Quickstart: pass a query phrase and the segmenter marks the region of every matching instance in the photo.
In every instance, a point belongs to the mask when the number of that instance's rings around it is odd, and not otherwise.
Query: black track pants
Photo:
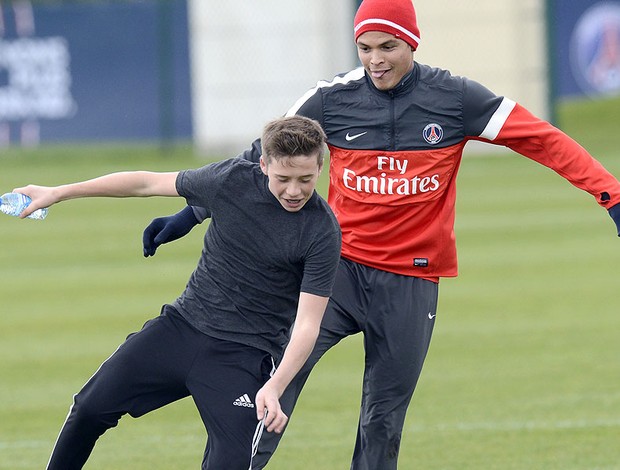
[[[325,352],[345,337],[360,332],[364,333],[365,363],[361,409],[355,448],[351,466],[351,470],[395,470],[406,412],[419,377],[428,350],[435,321],[438,291],[438,284],[427,280],[384,272],[342,259],[331,298],[326,311],[317,343],[308,361],[285,392],[280,401],[284,412],[290,416],[310,372]],[[253,462],[253,469],[263,469],[275,450],[282,435],[265,433],[259,444],[258,453]]]
[[[262,423],[258,422],[253,402],[257,392],[271,375],[273,364],[269,353],[236,343],[212,338],[194,329],[174,310],[167,308],[164,314],[147,322],[140,332],[132,334],[98,370],[75,397],[50,459],[48,470],[66,470],[81,469],[87,460],[97,440],[106,430],[115,426],[124,414],[138,417],[172,402],[191,395],[199,411],[209,436],[202,464],[202,469],[249,469],[255,445],[262,431]]]

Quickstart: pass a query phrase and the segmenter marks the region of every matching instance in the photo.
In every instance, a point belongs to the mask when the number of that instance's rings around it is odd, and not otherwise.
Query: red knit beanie
[[[415,11],[413,5],[412,0],[364,0],[361,4],[354,18],[354,31],[355,42],[362,33],[369,31],[378,31],[391,34],[409,44],[414,50],[418,47],[420,40],[420,33],[417,24]]]

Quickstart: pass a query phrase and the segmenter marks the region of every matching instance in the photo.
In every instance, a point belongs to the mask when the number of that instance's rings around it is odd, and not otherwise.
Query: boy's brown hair
[[[269,122],[264,128],[261,142],[264,160],[268,164],[271,158],[276,159],[286,158],[303,155],[305,156],[316,155],[319,166],[323,165],[323,161],[325,150],[325,145],[327,138],[325,133],[317,121],[301,116],[290,116],[276,119]]]

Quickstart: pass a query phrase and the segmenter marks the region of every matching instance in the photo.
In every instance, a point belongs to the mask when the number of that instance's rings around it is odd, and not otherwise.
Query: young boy
[[[322,168],[326,137],[318,122],[299,116],[274,120],[264,128],[263,155],[258,165],[242,159],[230,159],[193,170],[170,173],[135,172],[115,173],[88,181],[55,187],[28,186],[14,190],[33,198],[21,218],[39,208],[73,198],[101,196],[119,197],[184,196],[189,204],[208,208],[213,218],[205,235],[203,254],[182,295],[171,304],[163,305],[162,314],[146,323],[142,330],[129,336],[77,394],[51,456],[48,469],[77,470],[85,464],[98,438],[127,412],[134,418],[191,394],[209,434],[202,469],[249,469],[263,428],[281,433],[288,419],[279,406],[279,397],[312,351],[332,287],[340,253],[340,229],[326,202],[314,190]],[[294,321],[290,342],[282,351]]]

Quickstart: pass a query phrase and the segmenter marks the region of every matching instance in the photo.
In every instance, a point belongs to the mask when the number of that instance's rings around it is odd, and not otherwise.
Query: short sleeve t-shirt
[[[341,239],[339,226],[328,204],[316,192],[298,213],[286,211],[268,188],[268,179],[262,172],[258,164],[235,158],[208,165],[199,169],[179,172],[176,184],[178,193],[186,198],[188,205],[205,207],[211,214],[211,221],[205,235],[203,253],[182,295],[171,305],[192,325],[207,335],[248,345],[264,350],[277,357],[281,354],[296,313],[300,291],[321,296],[330,296],[340,255]]]

